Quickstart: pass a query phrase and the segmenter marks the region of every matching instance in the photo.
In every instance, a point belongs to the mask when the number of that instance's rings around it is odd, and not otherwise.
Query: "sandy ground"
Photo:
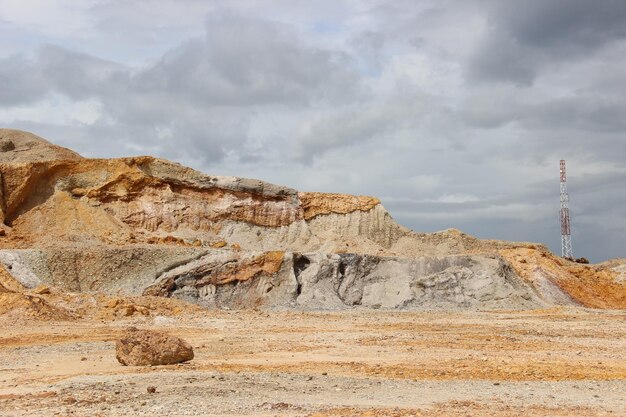
[[[0,322],[0,416],[10,416],[428,416],[626,416],[626,312],[573,309],[554,309],[545,311],[482,313],[435,313],[360,311],[319,313],[301,312],[211,311],[200,317],[146,317],[104,322],[69,322],[17,324]],[[196,358],[188,364],[161,367],[125,367],[116,362],[114,341],[128,325],[163,330],[186,339],[194,346]],[[156,386],[156,393],[147,393],[147,386]]]

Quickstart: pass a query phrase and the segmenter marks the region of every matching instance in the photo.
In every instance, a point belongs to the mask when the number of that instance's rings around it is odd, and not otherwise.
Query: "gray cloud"
[[[248,19],[229,13],[224,12],[211,14],[208,19],[206,37],[188,42],[167,53],[157,65],[138,74],[135,79],[139,92],[160,91],[186,102],[191,100],[194,104],[234,106],[240,105],[249,106],[261,104],[303,105],[319,100],[340,100],[344,93],[350,94],[356,78],[346,54],[308,46],[298,41],[296,33],[286,25]],[[339,94],[338,86],[342,86],[343,94]]]
[[[378,195],[399,222],[425,232],[454,226],[481,237],[545,242],[558,252],[558,159],[569,160],[575,254],[598,260],[624,254],[626,217],[620,208],[625,206],[624,178],[626,89],[626,8],[621,1],[586,2],[581,0],[531,1],[378,0],[318,2],[275,0],[194,1],[152,0],[143,3],[108,0],[86,3],[79,8],[55,8],[51,21],[0,16],[0,34],[11,41],[0,46],[0,124],[30,130],[93,157],[151,154],[172,159],[211,173],[255,177],[301,189]],[[64,32],[62,21],[72,22]]]
[[[28,103],[36,100],[46,93],[46,83],[41,77],[40,72],[35,69],[30,61],[22,55],[13,55],[0,60],[0,85],[2,85],[2,91],[0,95],[0,105],[18,105]]]
[[[540,0],[531,0],[521,3],[510,0],[495,2],[491,13],[492,23],[500,30],[507,33],[513,38],[521,43],[535,48],[546,49],[560,48],[560,54],[579,54],[588,52],[605,44],[613,42],[617,39],[626,37],[626,27],[624,23],[626,19],[626,6],[622,0],[608,0],[592,4],[585,0],[553,0],[548,2]]]
[[[116,85],[125,84],[128,77],[127,70],[118,64],[85,54],[73,52],[54,45],[46,45],[38,51],[37,59],[33,65],[35,71],[39,71],[40,77],[46,81],[50,89],[78,100],[94,97],[101,97],[111,94]]]
[[[626,4],[620,0],[609,0],[591,4],[585,0],[557,0],[551,1],[533,0],[521,2],[510,0],[489,2],[486,33],[482,42],[478,44],[468,66],[468,75],[470,80],[491,82],[496,81],[507,81],[520,85],[531,85],[540,68],[550,64],[560,66],[572,59],[584,58],[595,54],[604,47],[626,37]]]

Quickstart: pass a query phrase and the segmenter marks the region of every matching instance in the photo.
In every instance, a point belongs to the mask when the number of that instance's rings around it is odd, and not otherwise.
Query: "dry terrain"
[[[479,416],[626,416],[626,259],[586,266],[554,255],[542,244],[483,240],[453,229],[432,233],[418,233],[399,225],[376,197],[299,191],[253,179],[205,174],[169,161],[146,156],[111,159],[88,159],[27,132],[0,128],[0,416]],[[186,339],[196,351],[193,361],[178,365],[127,367],[117,363],[115,343],[130,326],[161,331]],[[152,351],[171,353],[158,345]]]
[[[150,316],[137,315],[127,318],[72,321],[33,321],[19,325],[7,319],[0,322],[0,416],[216,416],[225,415],[274,416],[626,416],[626,312],[567,308],[518,312],[422,312],[359,310],[337,312],[253,311],[212,311]],[[183,365],[153,367],[125,367],[116,362],[114,340],[130,325],[148,329],[159,329],[187,339],[194,347],[195,359]],[[156,387],[156,393],[147,393],[148,386]]]

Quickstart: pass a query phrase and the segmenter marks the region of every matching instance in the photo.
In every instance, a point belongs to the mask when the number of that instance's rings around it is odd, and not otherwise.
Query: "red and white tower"
[[[562,254],[564,258],[574,259],[573,254],[571,238],[571,231],[569,207],[569,195],[567,191],[566,178],[566,171],[565,160],[561,160],[560,163],[560,216],[561,232]]]

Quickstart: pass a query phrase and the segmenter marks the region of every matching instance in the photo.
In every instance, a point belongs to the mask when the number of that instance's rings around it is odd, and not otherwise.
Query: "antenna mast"
[[[560,215],[561,233],[562,253],[562,257],[574,260],[573,254],[571,238],[570,218],[569,207],[569,195],[567,191],[566,178],[566,171],[565,160],[560,160]]]

